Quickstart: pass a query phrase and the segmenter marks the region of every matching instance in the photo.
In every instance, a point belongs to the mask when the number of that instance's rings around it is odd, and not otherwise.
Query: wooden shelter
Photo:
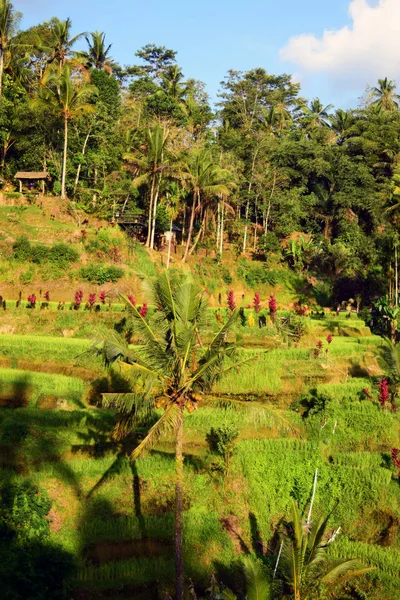
[[[21,194],[23,190],[23,184],[29,191],[33,191],[35,185],[40,181],[41,183],[41,192],[44,196],[45,188],[45,182],[51,178],[48,173],[44,171],[41,172],[17,172],[14,178],[19,181],[19,190]]]

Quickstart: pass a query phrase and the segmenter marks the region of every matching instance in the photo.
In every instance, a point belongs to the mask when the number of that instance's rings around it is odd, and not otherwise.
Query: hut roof
[[[15,176],[15,179],[38,180],[44,179],[48,179],[50,175],[46,172],[17,172]]]

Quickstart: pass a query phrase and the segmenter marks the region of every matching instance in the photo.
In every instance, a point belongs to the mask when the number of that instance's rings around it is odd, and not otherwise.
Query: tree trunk
[[[169,239],[168,246],[167,264],[166,268],[168,269],[170,264],[171,251],[172,235],[172,231],[173,223],[171,218],[170,225]]]
[[[68,117],[66,114],[64,117],[64,142],[63,159],[62,170],[61,193],[61,198],[64,199],[66,198],[65,190],[66,172],[67,157],[68,135]]]
[[[157,208],[158,200],[160,185],[160,181],[158,180],[155,187],[156,187],[153,203],[153,212],[151,229],[150,248],[154,249],[155,230],[156,226],[156,220]]]
[[[188,255],[193,231],[194,221],[194,217],[196,208],[197,200],[197,192],[195,192],[193,196],[193,202],[190,220],[189,227],[188,235],[186,245],[185,251],[184,255],[181,262],[185,262]]]
[[[75,195],[79,180],[80,176],[81,166],[81,161],[78,166],[77,172],[74,184],[74,195]],[[86,148],[90,135],[90,131],[86,136],[83,146],[82,153],[83,156],[85,153]]]
[[[224,212],[225,208],[223,202],[221,205],[221,213],[220,232],[220,243],[219,252],[221,257],[222,257],[223,251],[224,230]]]
[[[270,216],[271,204],[272,198],[275,190],[276,182],[276,169],[274,169],[274,173],[273,184],[270,196],[269,197],[267,211],[265,222],[265,234],[269,233],[268,232],[269,216]]]
[[[246,205],[245,218],[245,222],[246,222],[244,230],[244,234],[243,243],[242,253],[245,253],[247,244],[247,238],[248,226],[247,222],[249,213],[249,209],[250,199],[248,198]],[[250,183],[249,191],[250,193],[251,188],[251,184]]]
[[[184,600],[184,576],[183,553],[183,407],[180,407],[180,417],[176,433],[176,448],[175,452],[176,474],[175,501],[175,530],[174,534],[175,550],[175,564],[176,586],[176,600]]]
[[[3,50],[1,50],[0,53],[0,98],[2,98],[2,87],[3,81],[4,63],[4,57]]]
[[[154,187],[155,183],[154,176],[152,178],[152,182],[151,186],[149,203],[148,222],[148,230],[146,242],[146,246],[149,247],[150,245],[152,226],[151,228],[152,222],[152,213],[153,205]]]

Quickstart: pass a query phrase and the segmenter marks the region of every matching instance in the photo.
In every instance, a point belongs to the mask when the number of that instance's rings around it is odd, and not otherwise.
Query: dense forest
[[[176,50],[150,43],[136,51],[131,65],[120,65],[113,57],[112,42],[102,30],[75,34],[70,19],[53,18],[23,31],[22,16],[9,0],[0,0],[0,595],[9,600],[398,600],[400,593],[400,354],[398,249],[400,222],[400,96],[389,77],[368,83],[357,107],[346,110],[305,97],[290,74],[272,74],[264,67],[226,73],[214,104],[203,82],[182,72]]]
[[[233,243],[238,255],[250,251],[266,257],[279,251],[285,239],[288,262],[345,281],[350,296],[360,293],[370,296],[388,293],[397,242],[399,193],[400,110],[395,83],[385,78],[368,88],[359,107],[347,110],[322,105],[318,97],[310,101],[302,97],[299,85],[287,74],[274,75],[259,67],[243,73],[231,69],[222,82],[216,106],[211,106],[204,83],[182,73],[175,50],[149,44],[136,52],[136,64],[122,67],[112,59],[112,46],[102,31],[71,36],[71,22],[55,18],[24,31],[18,30],[21,15],[7,2],[2,2],[0,49],[0,161],[2,188],[10,191],[16,171],[48,171],[53,194],[68,198],[87,212],[109,217],[117,211],[142,212],[149,218],[147,245],[154,246],[158,231],[165,230],[172,219],[181,226],[186,244],[185,258],[199,244],[223,253],[223,240]],[[296,232],[305,233],[300,240]]]

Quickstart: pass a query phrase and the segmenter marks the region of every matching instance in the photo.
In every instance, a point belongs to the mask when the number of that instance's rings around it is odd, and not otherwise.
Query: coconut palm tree
[[[182,260],[185,262],[189,253],[192,239],[196,211],[201,211],[203,200],[215,196],[222,195],[225,197],[229,196],[231,183],[231,173],[226,169],[222,169],[209,150],[205,149],[195,149],[189,156],[184,169],[185,173],[185,183],[192,196],[192,206],[185,252]]]
[[[66,196],[66,172],[68,145],[68,130],[70,121],[83,114],[94,113],[96,108],[90,101],[98,92],[96,87],[88,83],[88,78],[82,74],[78,76],[72,73],[69,65],[65,64],[61,70],[56,72],[48,69],[45,74],[42,81],[42,87],[39,93],[38,101],[50,104],[62,117],[64,125],[64,138],[61,185],[61,196],[64,200]]]
[[[109,54],[112,44],[106,45],[105,40],[105,33],[97,31],[90,33],[90,38],[85,34],[85,39],[88,45],[88,52],[79,52],[77,55],[78,60],[81,60],[84,65],[87,69],[93,68],[105,71],[111,75],[113,67],[115,63]]]
[[[162,437],[172,433],[175,440],[175,460],[176,470],[175,493],[175,535],[176,600],[184,600],[183,553],[183,432],[185,411],[192,412],[202,403],[205,392],[209,391],[226,370],[241,363],[233,363],[237,345],[228,341],[228,335],[237,318],[236,310],[207,346],[202,345],[200,335],[206,317],[207,305],[204,293],[191,277],[179,272],[164,271],[156,278],[147,284],[151,294],[150,302],[158,308],[151,317],[144,318],[141,313],[127,298],[123,298],[132,318],[132,328],[142,338],[139,347],[130,350],[113,340],[96,343],[92,350],[103,357],[106,364],[118,363],[126,374],[132,374],[132,394],[106,395],[119,412],[120,417],[115,430],[116,438],[121,438],[132,431],[138,421],[155,408],[163,408],[163,413],[131,454],[132,461],[138,459],[144,452],[152,449]]]
[[[329,111],[333,106],[330,104],[324,106],[321,102],[319,98],[314,98],[311,102],[309,107],[305,103],[302,107],[302,110],[305,116],[305,120],[307,127],[316,127],[323,126],[325,127],[329,126],[329,117],[330,119]]]
[[[333,130],[337,135],[339,140],[342,141],[346,139],[350,132],[351,128],[355,123],[355,119],[353,115],[350,111],[346,111],[338,108],[333,116],[332,114],[329,118],[330,123]]]
[[[84,34],[83,32],[71,37],[71,28],[72,24],[70,19],[68,17],[64,22],[55,17],[53,17],[48,24],[49,32],[44,41],[43,39],[43,48],[48,55],[47,63],[62,68],[70,57],[74,55],[72,49],[74,45]]]
[[[325,518],[321,518],[319,522],[311,524],[301,516],[297,503],[292,500],[292,521],[285,524],[286,534],[283,538],[283,546],[281,559],[278,566],[278,572],[290,590],[294,600],[311,600],[318,597],[318,589],[321,584],[328,584],[336,582],[342,576],[357,576],[372,570],[372,567],[358,568],[360,562],[355,559],[331,561],[327,556],[328,546],[335,540],[335,533],[329,539],[325,534],[330,514]]]
[[[0,0],[0,98],[2,97],[3,77],[4,72],[5,60],[12,38],[14,37],[17,31],[19,23],[22,17],[21,13],[14,10],[13,4],[8,0]]]
[[[389,80],[386,76],[384,79],[378,79],[378,86],[372,88],[371,93],[372,98],[374,98],[372,105],[376,106],[380,109],[393,112],[399,109],[400,95],[395,93],[396,88],[396,84],[393,80]]]
[[[161,186],[163,179],[167,176],[176,179],[179,175],[179,171],[173,160],[173,156],[171,152],[170,145],[172,137],[172,131],[168,126],[157,123],[146,130],[144,144],[141,144],[136,152],[127,153],[124,157],[128,164],[142,174],[135,178],[132,185],[136,188],[146,185],[149,190],[148,227],[148,232],[146,245],[152,249],[154,248],[157,210]]]

